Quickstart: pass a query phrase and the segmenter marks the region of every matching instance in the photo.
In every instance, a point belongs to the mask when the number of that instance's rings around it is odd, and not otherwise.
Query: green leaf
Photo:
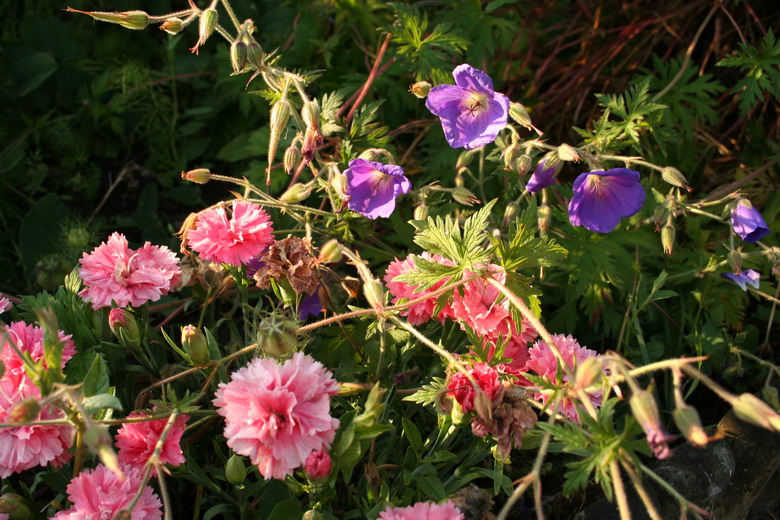
[[[107,408],[111,408],[120,411],[124,410],[120,400],[114,395],[104,393],[83,398],[82,404],[87,411],[91,414],[97,413]]]
[[[268,520],[288,520],[292,518],[297,518],[301,515],[300,508],[300,503],[298,499],[295,498],[291,498],[278,503],[268,518]]]
[[[743,117],[762,101],[765,93],[769,93],[776,98],[780,97],[780,72],[778,68],[780,64],[780,44],[770,27],[759,48],[743,43],[739,43],[739,50],[732,55],[718,62],[716,66],[736,67],[746,72],[745,77],[739,81],[731,91],[738,94],[740,99],[740,112]]]
[[[402,417],[402,426],[404,434],[409,442],[410,445],[417,455],[419,456],[423,449],[423,442],[419,430],[414,423],[405,417]]]
[[[403,398],[403,401],[409,401],[414,402],[423,406],[433,405],[438,400],[438,394],[443,390],[445,382],[445,378],[433,377],[431,383],[427,385],[423,385],[420,390],[410,395]]]
[[[37,88],[53,74],[57,70],[58,66],[56,61],[50,54],[42,52],[32,52],[13,62],[10,66],[11,76],[15,79],[17,84],[16,88],[9,90],[19,97],[23,97]]]
[[[104,394],[108,391],[110,383],[107,364],[99,354],[95,354],[93,361],[84,379],[81,391],[84,396],[93,396],[99,394]]]

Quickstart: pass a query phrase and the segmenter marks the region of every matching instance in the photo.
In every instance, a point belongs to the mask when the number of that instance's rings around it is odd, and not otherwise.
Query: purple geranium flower
[[[759,283],[760,273],[752,269],[747,269],[738,274],[728,273],[723,273],[720,275],[724,278],[729,279],[738,285],[743,291],[747,291],[747,285],[749,285],[755,289],[759,289]]]
[[[474,149],[490,143],[507,124],[510,102],[506,96],[494,91],[492,80],[486,73],[463,63],[454,69],[453,74],[456,85],[439,85],[430,90],[426,102],[426,107],[435,115],[440,117],[445,137],[452,148]]]
[[[299,319],[302,321],[311,316],[318,316],[322,311],[322,306],[318,292],[312,293],[314,294],[304,296],[301,300],[298,309]]]
[[[754,208],[750,202],[745,199],[740,199],[733,208],[731,216],[731,220],[734,231],[746,242],[755,242],[767,235],[770,231],[766,223],[759,212]]]
[[[602,233],[607,233],[615,229],[623,217],[629,217],[637,213],[643,206],[646,195],[639,181],[640,173],[624,168],[616,168],[606,171],[596,171],[580,174],[573,184],[574,195],[570,202],[568,210],[570,222],[576,226],[582,226],[591,231]]]
[[[526,185],[526,190],[532,193],[536,193],[547,187],[551,186],[554,183],[558,168],[557,167],[557,163],[545,169],[545,160],[541,160],[538,164],[534,172]]]
[[[378,217],[388,218],[395,208],[395,200],[399,195],[408,193],[411,188],[411,183],[404,175],[404,170],[399,166],[386,164],[360,159],[356,159],[350,162],[349,167],[345,172],[348,183],[347,194],[350,198],[348,208],[372,220]]]

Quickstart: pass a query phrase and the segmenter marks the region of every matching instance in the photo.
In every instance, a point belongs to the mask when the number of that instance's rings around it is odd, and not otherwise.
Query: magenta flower
[[[427,502],[418,503],[411,506],[399,508],[393,507],[389,507],[379,514],[379,520],[464,520],[464,515],[450,500],[442,504],[438,504]]]
[[[639,183],[640,173],[624,168],[615,168],[607,171],[593,171],[579,175],[573,185],[574,195],[570,202],[568,210],[571,225],[582,226],[593,232],[607,233],[615,229],[619,223],[621,218],[633,216],[642,208],[646,196],[643,188]]]
[[[723,273],[720,275],[724,278],[729,279],[738,285],[743,291],[747,291],[747,284],[756,289],[759,288],[760,273],[752,269],[747,269],[738,274],[728,273]]]
[[[348,182],[347,193],[349,197],[348,208],[370,219],[375,219],[379,217],[388,218],[395,209],[395,200],[399,195],[408,193],[412,187],[410,181],[405,177],[403,169],[399,166],[386,164],[362,159],[356,159],[350,162],[348,169],[344,172]]]
[[[330,455],[327,451],[321,450],[315,450],[307,458],[304,465],[304,470],[309,479],[313,480],[318,480],[326,478],[330,474],[332,467],[332,460]]]
[[[166,418],[156,420],[130,423],[126,423],[119,429],[115,438],[118,450],[118,456],[119,462],[142,470],[153,453],[159,439],[168,422]],[[186,461],[181,448],[180,441],[185,429],[186,422],[190,419],[188,415],[182,414],[177,417],[167,435],[164,442],[159,457],[160,462],[164,464],[169,463],[174,466],[178,466]],[[128,416],[128,418],[134,418],[149,417],[144,413],[135,413]]]
[[[750,202],[745,199],[740,199],[733,208],[731,215],[731,220],[734,231],[746,242],[755,242],[767,235],[770,231],[766,223],[759,212]]]
[[[454,69],[453,74],[456,85],[439,85],[430,90],[426,102],[426,107],[435,115],[440,117],[445,137],[452,148],[474,149],[490,143],[507,124],[510,102],[506,96],[494,91],[492,80],[486,73],[463,63]]]
[[[541,160],[538,164],[534,172],[526,185],[526,190],[532,193],[536,193],[547,187],[551,186],[555,181],[555,177],[558,170],[558,164],[555,164],[545,169],[545,161]]]
[[[78,293],[85,302],[91,302],[93,309],[110,307],[113,300],[120,307],[132,306],[137,307],[149,301],[156,301],[178,285],[181,272],[176,255],[165,246],[154,246],[147,242],[138,250],[131,250],[124,235],[114,232],[109,238],[89,254],[84,253],[80,261],[79,276],[87,287]]]
[[[304,463],[313,451],[329,449],[340,421],[330,416],[330,396],[335,395],[339,388],[331,373],[320,363],[298,351],[282,365],[270,358],[257,358],[233,374],[230,381],[219,385],[213,404],[217,407],[217,413],[225,418],[225,435],[228,444],[237,454],[248,456],[264,478],[283,479]]]

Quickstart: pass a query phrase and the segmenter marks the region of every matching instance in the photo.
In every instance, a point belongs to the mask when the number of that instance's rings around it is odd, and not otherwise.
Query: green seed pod
[[[235,485],[243,484],[246,476],[247,470],[242,457],[234,453],[228,460],[225,466],[225,475],[228,481]]]
[[[181,331],[181,342],[183,349],[195,364],[202,364],[210,361],[210,352],[206,337],[200,329],[192,325],[185,325]]]
[[[291,144],[285,151],[283,159],[283,163],[284,169],[289,176],[296,171],[300,164],[303,158],[303,154],[296,144]]]
[[[242,41],[237,39],[231,44],[230,51],[231,64],[233,68],[233,73],[236,74],[243,72],[247,64],[247,45]]]
[[[198,46],[203,45],[214,32],[218,22],[218,13],[216,9],[212,8],[208,8],[201,12],[199,20],[199,35]]]
[[[0,512],[8,515],[11,520],[29,520],[35,518],[26,501],[22,496],[12,493],[7,493],[0,496]]]
[[[415,83],[410,86],[409,91],[418,98],[422,99],[426,98],[432,87],[430,83],[425,81],[421,81]]]
[[[342,247],[336,239],[331,239],[322,246],[318,260],[321,263],[334,263],[340,260],[342,256]]]
[[[159,29],[164,31],[169,34],[175,35],[179,33],[184,27],[183,20],[177,17],[172,17],[167,19],[160,25]]]
[[[19,423],[23,423],[35,420],[41,412],[41,408],[38,400],[32,397],[29,397],[18,402],[10,408],[6,416],[6,421],[13,424]]]
[[[308,198],[311,193],[312,189],[309,184],[296,183],[283,193],[279,198],[280,202],[287,204],[294,204],[303,201]]]

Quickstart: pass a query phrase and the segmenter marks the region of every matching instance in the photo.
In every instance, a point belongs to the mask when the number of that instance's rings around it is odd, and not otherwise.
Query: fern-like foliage
[[[759,46],[754,46],[740,43],[738,51],[717,63],[717,66],[736,67],[746,72],[745,77],[739,81],[731,91],[739,95],[741,115],[745,116],[762,100],[767,92],[776,98],[780,97],[780,55],[780,42],[776,38],[773,32],[770,28]]]

